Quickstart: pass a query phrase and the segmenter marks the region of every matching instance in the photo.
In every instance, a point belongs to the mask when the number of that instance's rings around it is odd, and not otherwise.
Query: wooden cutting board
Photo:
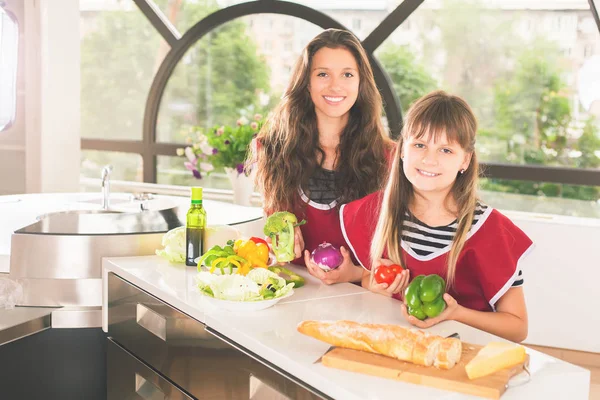
[[[432,367],[425,367],[401,361],[385,356],[361,351],[342,348],[334,348],[323,356],[321,362],[325,366],[387,378],[452,391],[494,399],[498,399],[506,390],[506,386],[510,378],[522,372],[529,361],[528,354],[525,363],[495,373],[487,376],[471,380],[467,376],[465,366],[478,352],[483,347],[463,342],[463,350],[461,361],[450,370],[443,370]]]

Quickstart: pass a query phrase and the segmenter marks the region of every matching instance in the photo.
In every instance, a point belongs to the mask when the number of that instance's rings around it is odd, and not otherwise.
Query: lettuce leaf
[[[293,283],[286,285],[285,280],[268,270],[261,268],[256,268],[249,272],[247,276],[235,274],[231,275],[218,275],[203,271],[197,274],[196,280],[199,290],[204,294],[221,300],[240,301],[258,301],[266,299],[261,293],[261,285],[271,278],[276,290],[274,296],[269,298],[277,298],[285,295],[290,292],[294,285]]]
[[[161,245],[165,248],[156,250],[156,254],[166,259],[172,263],[185,263],[185,249],[186,231],[185,226],[181,227],[175,228],[165,233],[162,239]]]
[[[261,285],[266,282],[270,278],[274,279],[277,283],[275,285],[277,289],[283,288],[286,284],[285,280],[276,274],[269,270],[264,268],[254,268],[246,275],[249,279],[255,282],[259,285]]]

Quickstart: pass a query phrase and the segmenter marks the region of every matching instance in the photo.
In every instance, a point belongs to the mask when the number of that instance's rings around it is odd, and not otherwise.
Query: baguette
[[[304,334],[338,347],[360,350],[383,355],[423,366],[433,366],[443,369],[450,369],[460,360],[462,353],[462,345],[460,340],[453,338],[444,338],[418,330],[401,327],[396,325],[366,324],[343,320],[341,321],[303,321],[298,326],[298,331]]]

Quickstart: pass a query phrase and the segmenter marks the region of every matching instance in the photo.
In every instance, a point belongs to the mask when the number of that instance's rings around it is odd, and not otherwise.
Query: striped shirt
[[[445,226],[432,227],[420,221],[412,215],[407,215],[407,219],[404,221],[403,232],[403,240],[416,255],[424,257],[448,248],[452,244],[458,225],[456,220]],[[478,202],[474,215],[471,227],[475,226],[485,212],[488,206]],[[523,277],[522,270],[519,270],[518,274],[512,284],[512,287],[518,287],[523,285]]]

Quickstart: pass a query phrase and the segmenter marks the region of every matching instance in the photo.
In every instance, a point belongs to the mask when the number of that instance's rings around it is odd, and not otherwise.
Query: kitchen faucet
[[[101,178],[102,180],[101,186],[102,190],[102,206],[103,210],[108,210],[109,206],[110,186],[110,174],[113,168],[112,165],[106,165],[102,170]]]

